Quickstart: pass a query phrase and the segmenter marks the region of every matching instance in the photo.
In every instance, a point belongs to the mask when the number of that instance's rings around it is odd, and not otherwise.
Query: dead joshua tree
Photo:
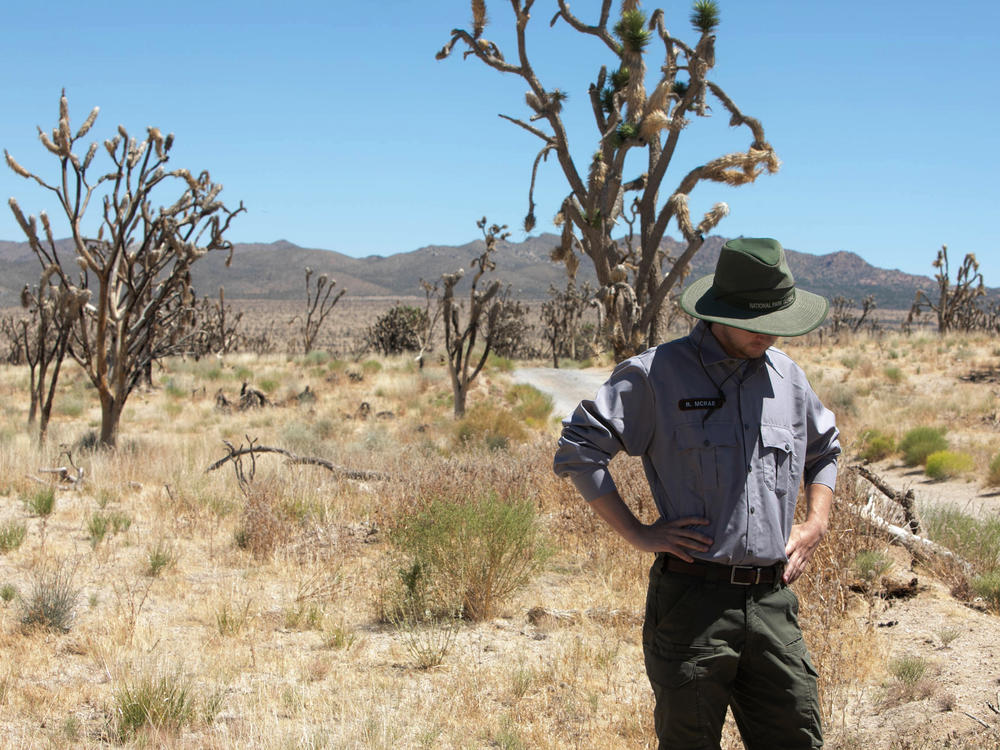
[[[574,159],[561,112],[567,96],[564,90],[543,85],[529,59],[527,32],[534,0],[512,0],[517,51],[509,60],[495,43],[482,36],[488,22],[485,0],[472,0],[472,30],[455,29],[437,59],[446,58],[459,42],[466,47],[465,57],[473,56],[492,69],[520,77],[529,86],[525,98],[530,114],[527,120],[500,115],[543,141],[532,168],[524,229],[530,232],[535,225],[534,183],[540,163],[554,154],[570,188],[554,220],[562,229],[561,242],[552,259],[564,262],[572,279],[583,255],[596,269],[604,324],[618,359],[660,342],[660,310],[672,288],[679,284],[707,235],[729,211],[725,203],[717,203],[696,225],[688,210],[688,197],[701,181],[714,181],[736,186],[753,182],[762,172],[776,173],[780,162],[759,121],[746,115],[708,75],[715,63],[715,29],[720,21],[717,5],[709,0],[696,1],[689,20],[700,37],[692,47],[667,31],[663,10],[656,10],[647,18],[636,0],[624,0],[620,17],[610,29],[612,0],[603,0],[597,21],[592,26],[573,15],[566,0],[560,0],[550,25],[561,21],[600,44],[615,62],[610,70],[602,65],[588,91],[598,135],[596,151],[584,173]],[[746,150],[712,158],[684,174],[669,191],[661,190],[681,133],[693,116],[709,116],[709,94],[728,112],[731,126],[746,126],[752,137]],[[665,273],[661,242],[672,219],[688,245]],[[647,96],[647,47],[654,36],[663,44],[663,60],[654,66],[659,76],[648,80],[651,91]],[[639,221],[636,239],[614,240],[611,235],[624,215]],[[645,170],[631,173],[640,151],[644,153]]]
[[[454,416],[459,419],[464,415],[468,390],[484,366],[492,347],[495,334],[495,325],[506,299],[500,292],[501,285],[499,280],[490,281],[483,290],[478,286],[486,272],[496,269],[492,257],[497,241],[506,239],[509,235],[505,226],[493,224],[488,227],[485,216],[476,224],[484,233],[485,251],[471,263],[474,270],[471,286],[466,320],[463,325],[460,319],[464,305],[455,299],[455,287],[464,275],[464,268],[450,274],[443,274],[441,280],[443,288],[439,304],[445,327],[445,345],[448,368],[452,383],[454,400]],[[482,349],[476,353],[476,347],[481,335],[483,342]]]
[[[71,129],[66,95],[60,97],[58,125],[48,134],[39,128],[39,138],[45,148],[59,160],[58,180],[51,182],[21,166],[5,151],[7,164],[15,173],[40,185],[54,194],[70,230],[71,257],[63,257],[56,244],[48,214],[41,212],[42,235],[34,216],[26,217],[13,197],[9,204],[43,269],[51,269],[50,281],[66,298],[85,301],[61,322],[69,331],[68,350],[96,388],[101,404],[100,444],[111,447],[116,443],[121,415],[130,394],[155,360],[184,350],[193,331],[188,326],[194,297],[190,284],[190,268],[197,260],[213,250],[227,251],[231,260],[232,246],[224,236],[234,218],[244,210],[242,204],[232,212],[218,199],[223,186],[212,182],[207,170],[194,177],[187,169],[166,169],[174,138],[151,126],[144,141],[131,137],[123,126],[103,144],[111,166],[91,169],[100,147],[93,141],[82,156],[74,150],[99,115],[96,106],[74,135]],[[94,198],[102,202],[96,236],[85,231],[84,218]],[[181,188],[178,196],[163,206],[170,187]]]
[[[346,290],[342,289],[330,299],[337,282],[329,278],[328,274],[322,274],[318,277],[314,286],[310,283],[313,272],[311,268],[305,267],[306,308],[304,316],[298,315],[292,318],[290,324],[300,320],[301,326],[302,338],[305,354],[309,354],[312,350],[321,327],[341,297],[345,294]]]
[[[932,265],[937,271],[935,278],[938,285],[938,297],[936,301],[930,299],[922,290],[918,290],[915,300],[909,312],[905,325],[909,326],[922,312],[925,308],[934,312],[937,317],[939,335],[950,331],[969,331],[975,329],[979,320],[983,317],[983,312],[977,305],[978,300],[985,295],[984,279],[974,254],[967,254],[958,270],[954,284],[951,282],[947,246],[943,245]]]

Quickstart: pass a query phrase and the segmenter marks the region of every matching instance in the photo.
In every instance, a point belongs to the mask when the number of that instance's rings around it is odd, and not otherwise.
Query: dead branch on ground
[[[390,476],[381,472],[361,470],[355,470],[339,466],[330,461],[317,457],[300,456],[282,448],[252,445],[247,448],[236,449],[227,441],[223,441],[229,450],[229,454],[210,465],[204,472],[207,473],[216,470],[230,461],[234,461],[246,455],[254,456],[261,453],[272,453],[285,456],[289,463],[303,465],[313,465],[322,467],[333,473],[349,479],[360,480],[389,480]]]

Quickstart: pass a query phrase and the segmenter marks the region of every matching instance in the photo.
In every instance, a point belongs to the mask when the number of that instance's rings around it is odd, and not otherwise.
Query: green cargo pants
[[[654,721],[660,750],[713,750],[719,748],[727,707],[731,705],[746,750],[789,750],[821,748],[823,744],[815,673],[798,624],[798,599],[782,582],[745,585],[707,581],[699,577],[665,571],[666,555],[659,555],[651,570],[643,637],[646,670],[655,695]]]

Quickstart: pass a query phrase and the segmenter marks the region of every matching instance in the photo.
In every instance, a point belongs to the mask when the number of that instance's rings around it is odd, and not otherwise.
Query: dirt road
[[[516,368],[513,373],[514,383],[526,383],[551,396],[554,404],[553,414],[561,418],[570,415],[581,399],[592,398],[601,384],[605,382],[610,375],[611,369],[559,369],[544,367]]]

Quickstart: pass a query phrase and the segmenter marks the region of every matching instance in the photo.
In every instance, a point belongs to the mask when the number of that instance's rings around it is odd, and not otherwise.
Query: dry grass
[[[120,450],[110,454],[81,448],[98,424],[92,393],[70,366],[61,389],[80,406],[55,415],[48,445],[38,449],[24,426],[24,372],[0,367],[0,528],[25,527],[25,540],[0,552],[0,583],[28,597],[39,572],[62,565],[79,594],[68,631],[23,627],[17,597],[0,603],[0,746],[42,746],[295,747],[364,748],[651,748],[651,697],[641,666],[640,624],[649,558],[625,547],[550,470],[555,427],[551,422],[514,431],[498,416],[484,433],[455,428],[448,378],[438,363],[419,371],[408,357],[372,360],[241,354],[198,362],[171,361],[156,376],[158,390],[133,395],[125,412]],[[530,498],[555,553],[543,570],[484,623],[446,622],[447,649],[440,664],[427,670],[406,640],[414,634],[379,621],[380,596],[395,574],[389,531],[432,498],[474,496],[485,486],[505,499]],[[980,342],[963,340],[938,356],[936,339],[859,340],[846,347],[812,342],[790,345],[825,399],[840,400],[847,443],[867,428],[898,424],[896,439],[910,426],[947,422],[956,441],[990,410],[985,397],[948,393],[934,408],[921,406],[920,376],[954,376],[952,358],[960,346],[975,360]],[[823,682],[822,707],[836,741],[848,742],[840,722],[863,684],[886,674],[887,662],[861,598],[850,592],[852,563],[861,551],[880,547],[843,513],[835,513],[831,534],[798,587],[807,637]],[[382,472],[392,478],[357,480],[314,466],[288,464],[278,455],[259,455],[251,491],[241,491],[231,465],[206,473],[208,465],[248,438],[355,470]],[[38,469],[67,461],[62,445],[86,472],[82,488],[58,487],[50,514],[31,514],[22,500],[39,492]],[[469,406],[514,411],[503,373],[487,371],[477,382]],[[616,458],[618,482],[647,519],[653,512],[639,463]],[[244,380],[266,392],[275,406],[247,411],[216,409],[217,390],[234,401]],[[94,543],[87,525],[93,517],[130,519],[130,524]],[[171,711],[152,715],[142,706],[159,696]],[[850,502],[855,489],[844,481],[837,504]],[[962,449],[988,463],[971,438]],[[314,400],[297,398],[308,385]],[[885,375],[891,365],[905,376]],[[729,729],[726,747],[737,747]]]

